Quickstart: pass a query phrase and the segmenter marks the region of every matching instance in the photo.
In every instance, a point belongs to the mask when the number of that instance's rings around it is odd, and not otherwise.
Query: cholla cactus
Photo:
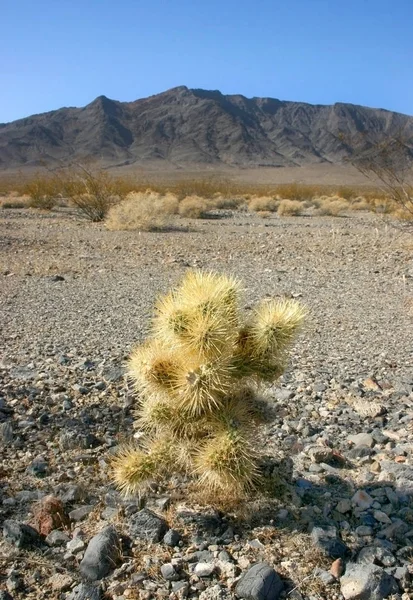
[[[219,494],[240,497],[257,485],[259,478],[257,443],[251,442],[263,415],[254,390],[261,381],[272,382],[280,376],[285,368],[288,349],[305,316],[305,310],[294,300],[264,300],[246,320],[239,309],[239,283],[235,279],[212,273],[189,271],[179,286],[157,302],[149,340],[134,350],[129,361],[129,375],[135,385],[141,400],[137,424],[147,435],[142,447],[123,446],[114,460],[113,469],[115,483],[126,494],[135,493],[154,480],[161,480],[174,472],[185,473],[193,477],[200,488]]]

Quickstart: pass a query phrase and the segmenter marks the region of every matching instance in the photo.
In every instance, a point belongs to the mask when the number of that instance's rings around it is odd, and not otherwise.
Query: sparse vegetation
[[[333,196],[332,198],[325,197],[321,199],[318,203],[317,214],[323,216],[339,216],[344,212],[349,209],[350,205],[345,199],[337,196]]]
[[[153,231],[162,230],[171,225],[171,217],[177,214],[179,205],[178,199],[173,194],[169,194],[162,196],[155,192],[148,191],[148,193],[134,192],[129,193],[125,200],[111,207],[108,212],[106,220],[106,226],[112,230],[130,230]]]
[[[156,306],[150,338],[134,350],[129,361],[129,375],[141,397],[138,425],[148,434],[142,446],[124,446],[114,460],[114,481],[125,494],[134,493],[154,481],[160,481],[175,471],[194,478],[197,488],[206,492],[218,492],[220,497],[241,498],[259,484],[260,473],[255,431],[265,415],[255,389],[257,383],[274,381],[281,375],[286,365],[288,350],[306,313],[295,300],[265,300],[255,309],[248,320],[239,311],[239,283],[234,279],[218,274],[189,271],[179,287],[160,299]]]
[[[261,197],[254,197],[248,202],[248,207],[250,211],[259,212],[265,211],[266,212],[276,212],[278,208],[279,203],[276,199],[272,197],[263,196]]]
[[[187,196],[179,203],[179,207],[178,211],[180,216],[182,217],[194,219],[205,218],[208,212],[212,207],[204,198],[197,196]]]
[[[297,200],[284,199],[280,201],[277,211],[278,216],[297,216],[301,214],[303,210],[303,207],[301,202]]]

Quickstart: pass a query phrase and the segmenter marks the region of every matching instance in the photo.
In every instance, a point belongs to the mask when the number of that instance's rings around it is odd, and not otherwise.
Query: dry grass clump
[[[363,196],[358,196],[352,200],[349,207],[351,211],[370,211],[372,207],[369,201]]]
[[[212,208],[211,204],[205,199],[195,195],[185,197],[179,204],[178,212],[181,217],[195,219],[205,218],[207,214],[208,210]]]
[[[277,211],[278,216],[298,216],[302,213],[303,209],[302,201],[294,200],[284,199],[280,201]]]
[[[260,212],[264,211],[269,212],[276,212],[278,208],[279,202],[273,197],[262,196],[260,197],[254,197],[249,201],[248,205],[249,211]]]
[[[322,216],[338,216],[349,208],[349,203],[343,198],[332,196],[334,197],[324,199],[319,201],[318,208],[315,214]]]
[[[266,417],[256,391],[256,385],[263,381],[274,382],[284,370],[290,346],[306,313],[295,300],[265,300],[248,317],[240,311],[240,284],[236,279],[218,274],[199,271],[188,271],[180,285],[157,301],[150,335],[146,342],[134,350],[129,361],[129,375],[139,394],[140,406],[137,425],[146,436],[140,446],[127,445],[120,450],[113,463],[113,477],[120,490],[127,494],[133,494],[155,481],[161,481],[174,473],[191,477],[197,489],[204,492],[214,492],[219,501],[244,497],[257,486],[260,479],[257,427]]]
[[[24,196],[22,197],[16,193],[12,194],[8,194],[4,198],[0,200],[0,205],[2,209],[23,209],[29,207],[30,198]]]
[[[56,204],[59,191],[56,178],[38,174],[22,186],[22,190],[23,194],[29,197],[29,207],[47,210],[51,210]]]
[[[107,214],[106,223],[106,227],[111,230],[129,230],[152,231],[162,230],[168,227],[171,223],[172,216],[177,214],[179,205],[178,199],[172,194],[168,194],[164,196],[154,192],[148,191],[146,193],[138,192],[129,193],[126,199],[112,207]]]

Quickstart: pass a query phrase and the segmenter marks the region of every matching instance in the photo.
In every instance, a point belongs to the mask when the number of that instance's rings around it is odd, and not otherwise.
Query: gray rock
[[[360,434],[350,435],[348,438],[349,441],[356,446],[366,446],[370,448],[374,446],[375,442],[375,441],[371,435],[367,433],[358,433]]]
[[[81,507],[80,507],[69,512],[69,517],[71,521],[73,521],[77,522],[82,520],[90,514],[94,509],[94,505],[86,505]]]
[[[314,575],[324,583],[324,585],[329,585],[333,584],[336,580],[334,576],[328,571],[319,568],[315,568]]]
[[[5,540],[11,544],[15,545],[18,548],[26,548],[39,545],[42,541],[40,534],[32,527],[23,523],[13,520],[5,520],[3,524],[3,535]]]
[[[171,547],[173,547],[177,546],[181,539],[181,535],[177,531],[173,529],[169,529],[163,538],[163,543]]]
[[[179,580],[180,576],[179,575],[176,571],[174,567],[171,563],[166,563],[161,566],[161,573],[163,578],[168,581],[175,581]]]
[[[384,512],[380,510],[375,510],[373,514],[374,518],[378,521],[385,524],[391,524],[392,522],[388,515]]]
[[[386,548],[379,546],[365,546],[360,552],[357,558],[357,562],[361,564],[376,564],[385,567],[389,567],[395,565],[396,559],[392,553]]]
[[[76,554],[84,550],[85,546],[85,542],[80,538],[79,537],[75,537],[67,543],[67,550],[73,554]]]
[[[237,584],[235,592],[238,597],[247,600],[278,600],[284,587],[282,580],[272,567],[264,563],[258,563],[250,568],[241,578]]]
[[[167,526],[166,521],[148,509],[143,509],[132,515],[129,520],[129,534],[132,539],[145,540],[154,543],[159,542],[165,534],[167,530]]]
[[[336,509],[339,513],[344,514],[350,511],[351,509],[351,503],[349,499],[343,499],[337,504]]]
[[[330,530],[326,530],[319,527],[314,527],[311,533],[311,537],[314,545],[330,558],[334,559],[341,558],[345,558],[349,551],[348,547],[337,536],[334,527]]]
[[[121,554],[120,547],[120,541],[118,535],[114,526],[110,525],[105,528],[91,539],[86,550],[83,558],[80,564],[80,572],[86,578],[92,581],[100,579],[106,576],[120,561]]]
[[[210,562],[209,563],[205,562],[201,562],[197,564],[196,563],[194,570],[195,575],[199,577],[209,577],[215,572],[216,568],[215,564]]]
[[[362,564],[348,563],[346,567],[346,573],[340,578],[341,592],[346,600],[383,600],[393,593],[397,593],[399,590],[396,580],[380,567],[372,564]]]
[[[368,493],[363,490],[359,490],[353,495],[352,499],[352,503],[358,507],[364,510],[370,508],[374,501],[374,500]]]
[[[48,473],[48,465],[46,460],[42,457],[36,457],[28,467],[27,472],[37,477],[45,477]]]
[[[70,539],[68,535],[62,531],[58,530],[54,530],[50,532],[50,533],[46,538],[46,543],[51,546],[54,547],[63,546],[67,544],[67,543]]]
[[[218,584],[213,586],[209,587],[205,590],[199,595],[199,600],[225,600],[231,597],[228,591],[224,589]]]
[[[74,588],[72,592],[68,597],[67,600],[102,600],[102,592],[100,586],[96,586],[88,583],[82,583]]]
[[[0,590],[0,600],[13,600],[13,597],[5,590]]]
[[[13,438],[13,429],[12,425],[10,421],[6,421],[6,422],[0,424],[0,444],[5,445],[6,445],[12,442]]]

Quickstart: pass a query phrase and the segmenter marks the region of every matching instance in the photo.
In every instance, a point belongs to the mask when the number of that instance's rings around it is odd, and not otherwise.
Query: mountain
[[[92,158],[108,166],[160,164],[179,167],[198,166],[234,166],[247,167],[270,166],[299,166],[317,163],[338,164],[355,148],[368,148],[371,138],[376,140],[396,135],[401,131],[413,143],[413,117],[381,109],[368,108],[351,104],[317,105],[266,98],[247,98],[241,95],[224,95],[218,91],[209,91],[181,86],[153,96],[132,102],[119,102],[101,96],[83,108],[65,108],[0,125],[0,168],[4,169],[45,164],[66,164]]]

